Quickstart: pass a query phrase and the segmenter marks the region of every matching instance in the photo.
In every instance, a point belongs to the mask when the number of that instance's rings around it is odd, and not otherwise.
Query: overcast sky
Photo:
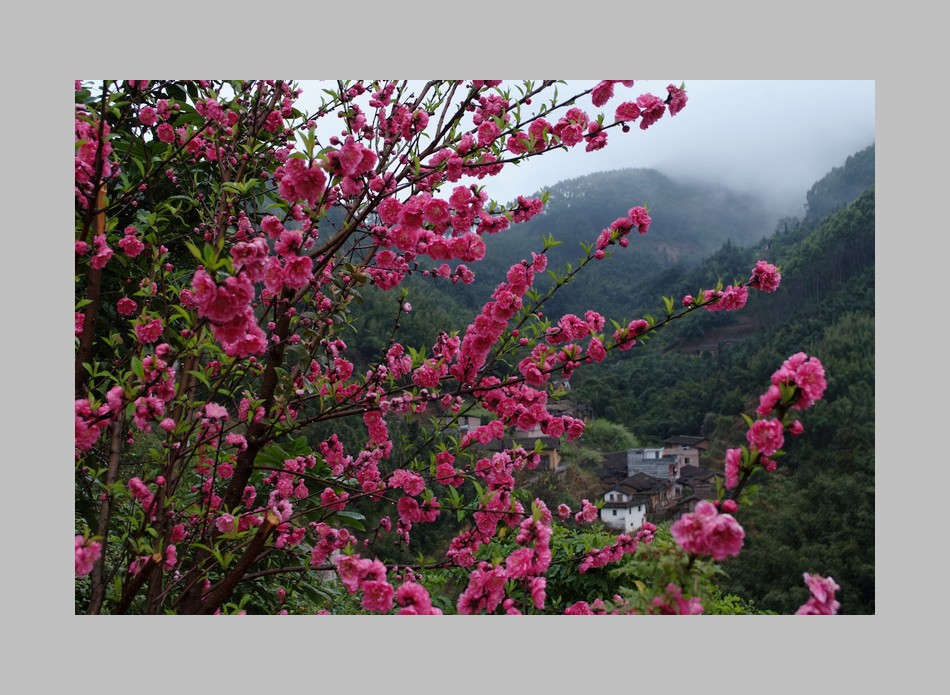
[[[611,130],[606,149],[586,154],[582,146],[549,154],[516,167],[509,165],[499,176],[483,181],[492,199],[506,201],[585,174],[631,167],[655,168],[671,176],[712,179],[740,189],[764,193],[784,202],[783,214],[802,214],[805,190],[834,166],[840,166],[849,155],[875,142],[875,81],[811,80],[692,80],[679,78],[637,81],[630,89],[617,84],[615,96],[604,109],[609,116],[618,103],[647,92],[666,97],[665,85],[685,83],[689,100],[685,109],[672,118],[667,114],[646,132],[634,127],[627,133]],[[301,106],[310,112],[320,101],[320,84],[301,80]],[[596,81],[570,81],[568,85],[592,86]]]

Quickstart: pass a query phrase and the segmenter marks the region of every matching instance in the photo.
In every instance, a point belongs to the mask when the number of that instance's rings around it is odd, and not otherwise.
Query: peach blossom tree
[[[649,522],[631,536],[594,529],[597,505],[552,509],[526,493],[521,481],[539,462],[538,451],[504,445],[511,432],[539,429],[549,437],[575,439],[584,431],[582,419],[550,412],[558,394],[551,377],[599,367],[610,351],[622,351],[696,310],[741,310],[750,291],[775,292],[780,270],[765,260],[728,286],[718,282],[679,303],[665,297],[662,317],[545,316],[541,309],[549,297],[651,228],[649,211],[639,205],[590,237],[575,265],[561,272],[546,268],[551,239],[527,258],[517,260],[465,330],[440,330],[430,344],[405,344],[399,322],[413,309],[403,287],[413,273],[446,283],[475,283],[488,236],[502,233],[542,212],[544,197],[498,203],[489,196],[492,176],[558,149],[599,150],[616,137],[640,137],[687,106],[685,86],[668,85],[665,95],[638,93],[633,80],[605,80],[575,94],[556,81],[342,81],[323,84],[322,101],[313,113],[299,111],[300,88],[294,81],[134,80],[75,83],[75,612],[97,614],[357,613],[697,613],[718,563],[741,552],[744,533],[735,515],[748,479],[773,468],[785,438],[804,429],[797,416],[824,393],[824,373],[817,358],[794,354],[777,371],[748,430],[748,443],[728,451],[720,494],[674,522],[662,540]],[[371,292],[391,296],[392,329],[368,360],[352,321]],[[394,562],[386,548],[409,546],[414,535],[435,526],[448,536],[438,556]],[[834,579],[805,574],[813,598],[799,612],[836,613]],[[649,545],[655,559],[648,573],[613,584],[594,577],[637,556]],[[491,415],[484,424],[463,432],[458,423],[474,406]],[[544,294],[534,287],[543,272],[557,280]]]

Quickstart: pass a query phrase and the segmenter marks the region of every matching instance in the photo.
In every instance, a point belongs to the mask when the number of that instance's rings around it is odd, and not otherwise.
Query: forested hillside
[[[750,249],[728,244],[694,270],[678,274],[668,270],[657,277],[656,292],[673,287],[693,292],[710,277],[720,276],[728,283],[761,256],[782,266],[783,284],[775,296],[753,296],[744,311],[710,313],[615,358],[614,370],[593,375],[581,370],[574,379],[574,397],[588,401],[596,415],[622,424],[646,442],[659,442],[670,434],[701,434],[712,439],[708,465],[720,469],[726,447],[744,440],[745,424],[737,413],[752,412],[772,373],[782,360],[799,351],[819,356],[825,366],[829,384],[824,400],[805,418],[807,436],[786,443],[787,455],[741,512],[747,535],[747,551],[724,567],[729,573],[724,589],[755,601],[760,608],[788,613],[804,595],[798,587],[801,567],[825,567],[841,586],[842,613],[874,613],[874,188],[871,182],[856,200],[823,219],[784,220],[774,236]],[[847,192],[833,185],[836,180],[853,187],[851,164],[865,165],[873,147],[815,185],[811,201],[817,206],[847,198]]]

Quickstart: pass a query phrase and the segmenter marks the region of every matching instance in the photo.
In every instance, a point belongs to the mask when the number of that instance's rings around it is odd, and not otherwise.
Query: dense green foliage
[[[806,217],[813,220],[818,220],[848,204],[874,183],[875,173],[875,146],[872,145],[848,157],[843,166],[833,168],[828,174],[814,184],[806,194]]]

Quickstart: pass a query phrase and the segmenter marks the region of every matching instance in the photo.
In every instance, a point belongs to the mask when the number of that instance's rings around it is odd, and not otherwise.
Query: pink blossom
[[[736,310],[745,306],[748,298],[748,288],[744,286],[736,287],[729,285],[723,292],[718,302],[707,307],[710,311],[717,309],[724,310]]]
[[[479,146],[484,147],[488,146],[499,136],[501,131],[496,123],[492,120],[486,120],[480,124],[477,131],[478,135],[478,142]]]
[[[326,487],[320,496],[321,502],[328,511],[343,511],[347,505],[349,493],[344,491],[338,495],[331,487]]]
[[[254,297],[254,287],[251,281],[243,274],[226,278],[223,284],[218,285],[204,269],[200,268],[194,273],[192,281],[192,295],[198,303],[199,313],[216,324],[223,324],[244,316],[244,311]]]
[[[667,88],[668,94],[667,103],[668,101],[670,115],[674,116],[684,108],[688,99],[687,95],[685,90],[674,86],[673,84],[669,84]]]
[[[457,488],[464,484],[464,479],[449,461],[444,461],[437,464],[435,472],[437,482]],[[439,460],[437,455],[437,462]]]
[[[588,134],[584,136],[587,143],[585,150],[587,152],[597,151],[604,148],[607,144],[607,131],[603,129],[597,121],[591,121],[588,126]]]
[[[75,577],[81,577],[87,575],[92,571],[94,564],[101,556],[102,547],[100,543],[96,541],[87,541],[83,535],[75,535]]]
[[[235,517],[229,514],[225,513],[219,516],[215,521],[215,528],[221,533],[228,533],[234,531],[234,523]]]
[[[519,131],[509,136],[506,142],[506,149],[516,155],[521,155],[526,153],[529,151],[530,143],[529,135],[522,131]]]
[[[760,419],[753,423],[747,432],[746,437],[749,443],[756,448],[756,450],[765,456],[770,456],[780,449],[784,443],[783,427],[781,421],[772,417],[771,419]]]
[[[622,102],[617,108],[615,112],[615,121],[632,121],[637,119],[640,115],[641,111],[639,106],[634,102]]]
[[[736,448],[727,450],[725,458],[725,487],[728,489],[733,489],[738,485],[739,479],[739,471],[741,460],[741,450]]]
[[[479,562],[478,567],[469,574],[469,584],[459,597],[456,606],[459,614],[466,615],[474,615],[482,612],[491,613],[500,605],[504,597],[504,585],[507,577],[504,566],[492,567],[488,562]]]
[[[144,125],[149,126],[153,126],[158,120],[157,112],[153,107],[145,106],[140,109],[138,114],[140,122]]]
[[[365,581],[360,585],[363,592],[362,606],[367,610],[376,612],[385,613],[392,609],[393,605],[394,591],[393,587],[387,582],[383,581]]]
[[[101,425],[105,423],[95,421],[95,414],[91,410],[88,399],[79,399],[75,401],[75,446],[81,451],[87,450],[93,446],[98,439],[101,433]]]
[[[628,210],[628,215],[633,225],[637,227],[640,234],[646,234],[648,231],[652,222],[652,218],[651,217],[643,206],[636,206]]]
[[[138,477],[132,477],[126,485],[134,498],[140,502],[147,511],[152,511],[151,508],[154,498],[154,494],[149,489],[147,485]]]
[[[162,323],[160,319],[154,319],[146,324],[136,324],[134,328],[138,342],[144,344],[152,343],[158,340],[162,333],[163,329]]]
[[[204,416],[213,419],[227,419],[228,415],[227,409],[223,406],[212,402],[207,402],[204,407]]]
[[[749,282],[749,286],[763,291],[772,293],[776,291],[780,285],[781,277],[777,267],[763,260],[759,260],[756,264]]]
[[[613,85],[615,81],[611,80],[603,80],[596,85],[592,91],[591,96],[593,105],[598,108],[606,104],[614,95],[614,89]]]
[[[713,504],[706,499],[697,504],[694,512],[684,514],[670,526],[670,532],[676,542],[687,552],[702,555],[711,555],[715,560],[720,561],[728,557],[738,555],[744,542],[744,531],[737,521],[730,514],[720,514]]]
[[[225,443],[236,447],[242,451],[246,449],[248,445],[245,436],[237,433],[230,433],[225,436]]]
[[[113,387],[107,392],[106,397],[109,412],[116,413],[122,408],[125,402],[124,393],[122,387],[117,385]]]
[[[128,257],[136,257],[144,250],[145,246],[134,234],[124,236],[118,243],[118,245]]]
[[[775,407],[781,400],[781,390],[774,384],[769,387],[765,393],[760,396],[760,402],[757,410],[757,414],[762,417],[769,415]]]
[[[682,589],[671,582],[666,588],[665,595],[654,597],[651,603],[652,607],[651,613],[663,615],[695,615],[702,614],[704,610],[701,601],[697,596],[687,599],[683,597]]]
[[[718,292],[708,291],[706,299],[711,302],[705,305],[706,310],[711,312],[735,310],[742,308],[746,304],[748,296],[748,289],[744,286],[737,287],[730,285],[725,290]]]
[[[432,606],[429,594],[423,586],[410,580],[401,585],[396,591],[395,598],[397,603],[403,607],[397,613],[401,615],[438,615],[443,614],[441,610]]]
[[[306,163],[302,158],[293,157],[288,160],[284,166],[279,168],[279,194],[285,200],[292,203],[302,200],[314,207],[323,195],[327,180],[326,174],[318,165]]]
[[[173,127],[168,122],[162,122],[156,130],[156,135],[161,142],[168,143],[174,142],[175,138],[175,132]]]
[[[824,392],[827,387],[827,383],[823,366],[818,359],[800,352],[793,355],[786,360],[780,369],[773,373],[771,380],[773,385],[793,383],[801,392],[792,407],[798,409],[806,409],[822,398]]]
[[[836,615],[840,607],[840,602],[835,599],[835,594],[840,588],[832,577],[825,577],[803,573],[805,582],[811,592],[811,597],[796,611],[796,615]]]
[[[124,297],[117,302],[117,309],[118,313],[124,316],[130,316],[137,310],[137,303],[129,297]]]
[[[90,264],[92,268],[99,269],[103,269],[112,256],[114,252],[107,244],[106,235],[99,235],[93,238],[97,250],[95,254],[90,260]]]
[[[820,361],[815,358],[811,358],[798,368],[794,378],[795,384],[801,389],[802,393],[796,404],[800,408],[807,408],[822,398],[827,386],[824,369]]]
[[[577,601],[566,609],[565,608],[564,615],[593,615],[594,613],[591,609],[590,605],[585,601]]]
[[[599,512],[598,508],[586,499],[581,500],[582,505],[582,509],[575,514],[574,518],[577,523],[592,523],[598,518]]]
[[[529,592],[533,603],[536,609],[543,610],[545,605],[546,595],[546,586],[547,578],[539,576],[531,578],[529,585]]]
[[[744,531],[737,521],[729,514],[723,513],[711,518],[707,527],[705,540],[708,553],[717,561],[721,561],[729,557],[733,557],[739,554],[744,541]]]
[[[165,550],[163,568],[164,570],[168,571],[172,570],[177,562],[177,550],[175,545],[168,545]]]
[[[640,128],[645,130],[659,120],[665,112],[666,106],[664,102],[657,97],[651,94],[643,94],[637,98],[637,104],[641,110],[641,114]]]
[[[284,286],[293,289],[303,289],[309,285],[313,277],[313,260],[308,256],[292,256],[286,259],[285,271],[283,275],[283,280]]]

